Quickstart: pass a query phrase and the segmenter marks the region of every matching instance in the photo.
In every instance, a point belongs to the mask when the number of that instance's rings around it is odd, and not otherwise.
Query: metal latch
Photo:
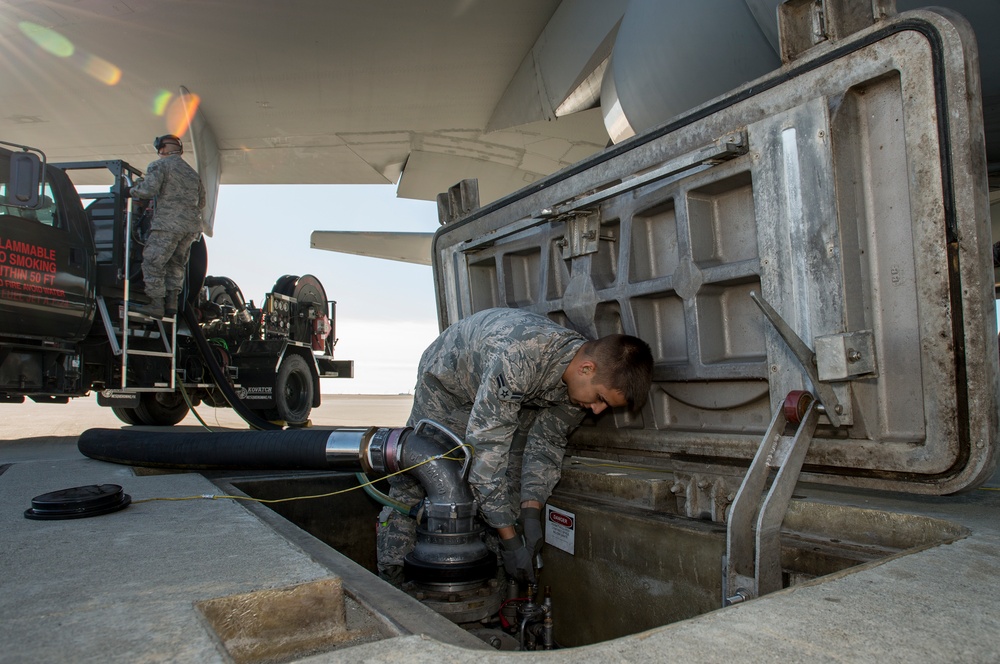
[[[750,296],[776,330],[800,363],[811,381],[820,401],[825,408],[825,413],[832,426],[838,428],[842,425],[840,416],[843,412],[843,408],[840,404],[832,388],[827,383],[821,382],[817,369],[816,355],[769,304],[755,292],[751,292]]]
[[[576,257],[598,252],[601,240],[613,242],[617,239],[611,234],[601,234],[601,212],[599,208],[590,212],[571,215],[566,221],[565,227],[566,231],[564,236],[555,243],[561,248],[562,259],[567,260]]]
[[[871,330],[821,336],[815,339],[817,375],[820,381],[841,381],[865,375],[872,375],[876,372],[874,336]]]

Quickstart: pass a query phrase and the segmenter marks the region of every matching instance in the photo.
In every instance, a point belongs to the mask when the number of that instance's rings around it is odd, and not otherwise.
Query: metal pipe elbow
[[[410,468],[409,473],[421,484],[427,495],[425,514],[427,518],[427,531],[445,533],[468,532],[472,530],[477,508],[473,493],[466,479],[468,463],[460,463],[453,455],[460,454],[461,441],[456,446],[453,434],[434,422],[422,421],[415,429],[409,432],[401,443],[399,458],[402,468]]]

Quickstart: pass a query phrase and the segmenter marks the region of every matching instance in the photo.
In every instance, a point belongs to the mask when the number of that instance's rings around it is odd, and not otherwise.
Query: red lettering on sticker
[[[549,515],[549,519],[553,522],[568,528],[573,528],[573,519],[566,515],[555,512],[551,512]]]

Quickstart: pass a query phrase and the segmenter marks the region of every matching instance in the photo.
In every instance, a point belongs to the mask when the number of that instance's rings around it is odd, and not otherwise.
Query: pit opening
[[[726,524],[689,518],[680,513],[666,488],[674,483],[670,473],[651,473],[636,469],[582,468],[568,460],[563,479],[548,504],[560,512],[572,515],[573,545],[567,548],[564,529],[558,539],[548,530],[539,585],[551,588],[554,635],[558,647],[578,647],[618,638],[694,617],[722,608]],[[783,587],[810,582],[834,573],[966,537],[966,528],[940,519],[793,499],[781,529],[781,556]],[[382,506],[359,490],[334,496],[266,505],[272,510],[376,575],[375,525]],[[358,485],[352,473],[315,473],[277,478],[240,478],[231,484],[251,497],[269,499],[328,493]],[[480,625],[462,625],[482,639]]]

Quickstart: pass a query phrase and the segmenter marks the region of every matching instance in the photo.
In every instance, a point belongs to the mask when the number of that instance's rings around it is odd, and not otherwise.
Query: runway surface
[[[94,396],[73,399],[67,404],[39,404],[29,401],[22,404],[0,404],[0,441],[53,436],[77,436],[88,428],[120,428],[126,425],[115,416],[111,409],[98,406]],[[312,411],[311,420],[314,427],[346,426],[401,426],[405,424],[412,404],[412,395],[323,395],[322,406]],[[210,427],[243,429],[248,427],[232,409],[201,405],[196,408],[197,412]],[[188,427],[203,428],[194,415],[189,413],[187,417],[172,429]]]

